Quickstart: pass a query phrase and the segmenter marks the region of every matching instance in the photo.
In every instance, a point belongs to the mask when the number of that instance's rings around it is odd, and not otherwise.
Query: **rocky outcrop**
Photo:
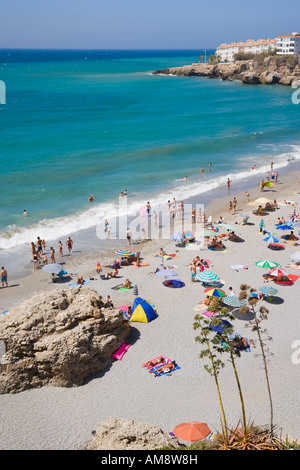
[[[114,418],[110,418],[106,422],[100,423],[97,430],[94,434],[94,438],[85,446],[85,450],[149,450],[162,449],[163,447],[167,447],[171,449],[176,449],[182,447],[177,439],[172,437],[167,433],[163,432],[159,427],[147,424],[141,424],[131,420]]]
[[[122,312],[105,307],[97,292],[81,287],[76,287],[42,293],[22,302],[19,306],[11,310],[0,318],[0,339],[5,347],[5,355],[0,358],[0,393],[16,393],[27,389],[49,385],[64,387],[68,387],[81,385],[85,379],[108,367],[113,362],[112,354],[118,349],[129,334],[129,326],[123,323],[124,318]]]
[[[246,60],[229,63],[207,64],[209,63],[196,63],[194,64],[154,71],[153,74],[185,76],[193,76],[213,78],[218,78],[224,80],[238,80],[246,84],[280,84],[290,86],[295,81],[300,81],[300,55],[284,57],[276,56],[267,57],[263,60],[259,59],[255,60]]]

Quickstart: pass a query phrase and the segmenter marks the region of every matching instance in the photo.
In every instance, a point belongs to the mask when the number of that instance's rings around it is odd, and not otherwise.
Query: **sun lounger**
[[[119,349],[113,354],[111,355],[117,360],[122,360],[123,357],[127,350],[129,349],[130,345],[126,344],[123,341],[123,343]]]

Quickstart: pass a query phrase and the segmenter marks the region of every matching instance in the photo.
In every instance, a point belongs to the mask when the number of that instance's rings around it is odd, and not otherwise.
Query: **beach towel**
[[[176,363],[175,368],[175,370],[173,370],[164,372],[160,372],[160,373],[156,375],[153,373],[156,377],[162,377],[160,376],[171,374],[176,370],[179,370],[180,368]],[[161,365],[158,365],[154,367],[149,369],[150,372],[154,371],[153,372],[161,367]],[[169,361],[166,363],[170,363],[171,361],[170,359],[166,360]]]
[[[300,270],[300,265],[292,264],[288,265],[287,264],[286,268]]]
[[[288,277],[289,280],[293,282],[297,282],[296,281],[300,276],[295,275],[291,274],[289,274]]]
[[[126,351],[129,349],[130,345],[126,344],[123,341],[123,343],[119,349],[113,354],[111,355],[117,360],[122,360],[123,357]]]
[[[9,312],[10,311],[4,311],[0,314],[2,315]]]
[[[119,291],[124,292],[128,291],[134,288],[134,286],[129,287],[131,288],[122,287],[118,289]]]

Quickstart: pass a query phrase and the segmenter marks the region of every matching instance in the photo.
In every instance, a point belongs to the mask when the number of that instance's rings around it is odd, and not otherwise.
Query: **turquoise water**
[[[166,203],[173,195],[186,198],[224,184],[228,176],[237,179],[246,177],[252,164],[265,172],[271,160],[279,168],[300,157],[299,116],[300,107],[291,102],[292,91],[290,87],[278,86],[245,86],[238,82],[224,82],[202,78],[151,75],[155,69],[194,63],[202,51],[0,51],[0,79],[6,83],[6,105],[0,105],[0,132],[1,155],[0,163],[1,193],[0,220],[0,248],[10,248],[35,241],[37,233],[49,240],[95,225],[102,218],[109,215],[110,203],[116,202],[120,191],[129,190],[128,202],[134,210],[147,201]],[[97,197],[92,204],[87,201],[90,193]],[[208,162],[212,162],[212,171],[208,172]],[[25,208],[29,217],[22,216]],[[187,175],[188,181],[180,181]]]

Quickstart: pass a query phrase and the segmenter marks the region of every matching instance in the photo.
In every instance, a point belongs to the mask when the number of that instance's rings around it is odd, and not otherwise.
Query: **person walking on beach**
[[[229,213],[232,213],[233,205],[231,200],[229,203]]]
[[[130,230],[128,227],[126,234],[127,242],[130,247],[131,244],[131,237],[132,235]]]
[[[4,283],[5,284],[7,285],[5,286],[8,287],[8,283],[7,279],[8,275],[7,274],[7,270],[3,267],[2,266],[1,274],[2,288],[4,288],[5,287]]]
[[[264,184],[265,184],[264,180],[265,179],[261,180],[260,187],[260,192],[263,192],[264,190]]]
[[[233,211],[237,210],[236,209],[237,204],[237,200],[236,197],[234,197],[233,202]]]
[[[249,203],[250,200],[250,195],[248,191],[246,191],[245,194],[246,197]]]
[[[73,240],[69,237],[66,242],[67,248],[68,246],[69,253],[71,253],[73,245]]]
[[[59,248],[58,257],[61,258],[63,257],[63,250],[62,252],[63,246],[61,241],[59,241]]]
[[[227,187],[228,191],[230,191],[230,187],[231,181],[228,177],[227,182]]]
[[[51,250],[50,252],[51,264],[55,264],[55,251],[53,247],[51,247],[50,250]]]
[[[149,200],[146,205],[146,208],[147,212],[149,218],[150,216],[151,206]]]

